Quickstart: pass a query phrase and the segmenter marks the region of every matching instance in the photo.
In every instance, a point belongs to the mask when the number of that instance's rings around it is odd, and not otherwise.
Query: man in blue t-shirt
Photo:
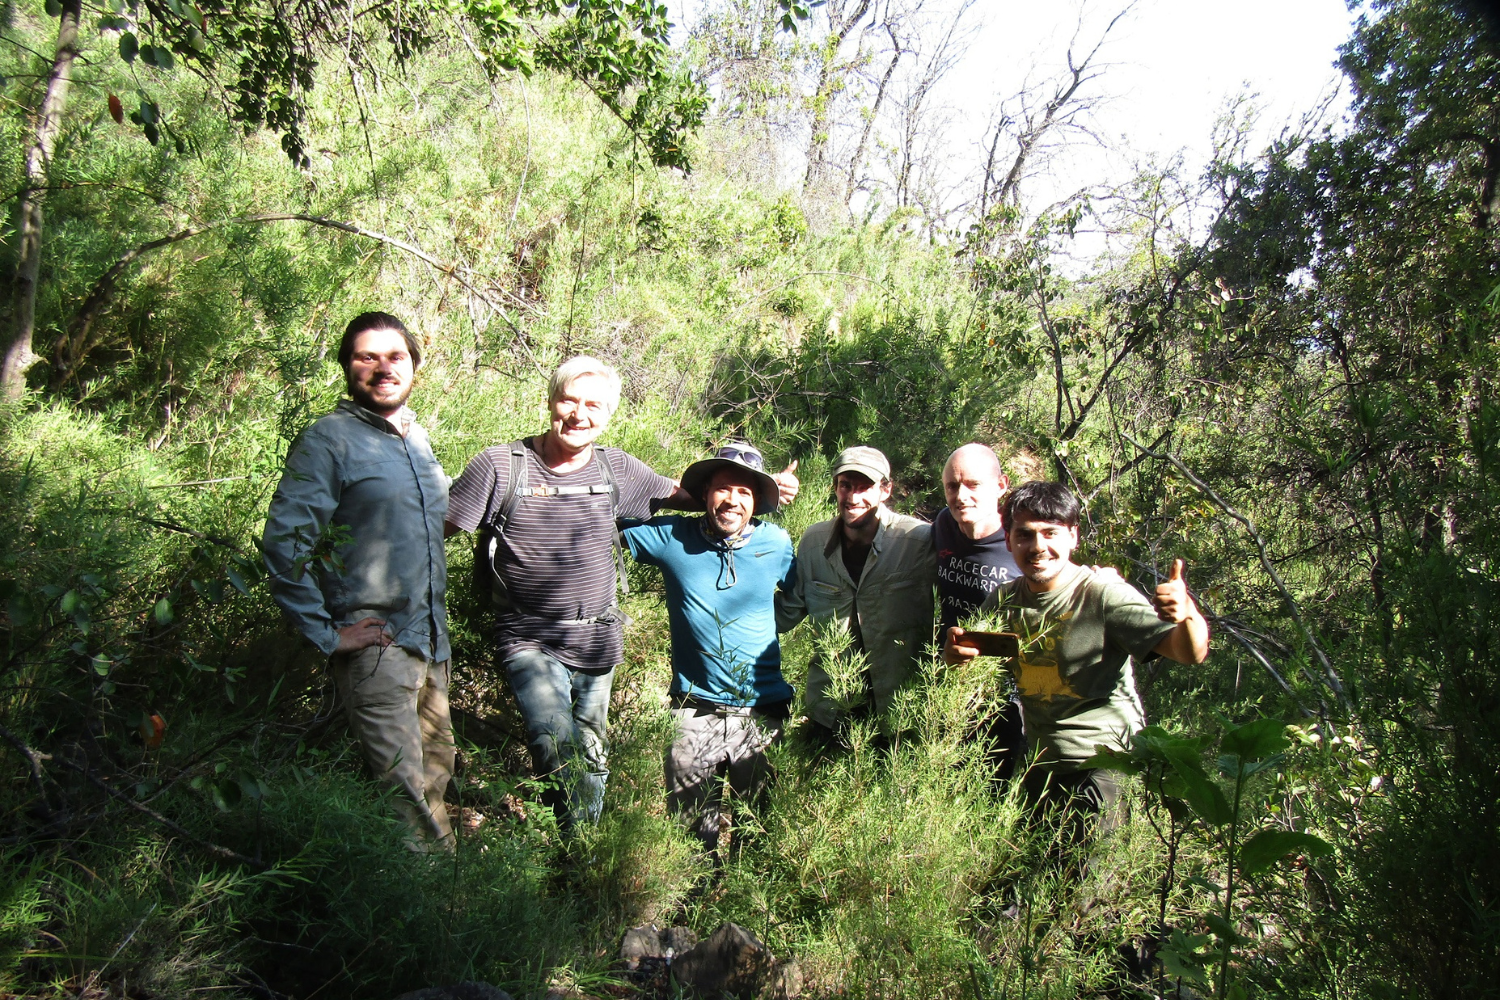
[[[664,762],[669,810],[682,816],[710,854],[714,854],[728,818],[721,806],[724,778],[735,796],[754,797],[770,774],[764,751],[784,728],[794,691],[782,675],[774,605],[776,589],[790,590],[796,578],[792,544],[785,530],[752,517],[778,509],[778,485],[764,470],[764,460],[755,448],[739,442],[719,449],[715,457],[690,466],[680,480],[683,489],[706,504],[703,516],[661,516],[622,531],[624,541],[637,561],[661,568],[664,577],[672,643],[671,709],[677,734]]]

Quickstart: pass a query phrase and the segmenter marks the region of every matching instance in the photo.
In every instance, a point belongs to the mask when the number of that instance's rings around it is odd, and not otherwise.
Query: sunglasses
[[[740,463],[758,472],[764,472],[764,461],[762,456],[756,449],[746,446],[726,446],[720,448],[716,453],[715,457]]]

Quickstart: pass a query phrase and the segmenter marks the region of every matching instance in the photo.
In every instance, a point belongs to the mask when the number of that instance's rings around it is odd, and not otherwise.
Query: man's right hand
[[[384,632],[385,620],[373,617],[369,617],[337,630],[340,640],[335,652],[340,653],[352,653],[374,646],[387,647],[393,642],[392,638]]]
[[[955,626],[949,629],[947,638],[943,650],[944,661],[948,664],[953,665],[965,663],[981,654],[977,647],[963,643],[962,638],[965,634],[962,628]]]

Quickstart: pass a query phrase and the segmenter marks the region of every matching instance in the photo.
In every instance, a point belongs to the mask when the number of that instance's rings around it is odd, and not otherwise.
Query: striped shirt
[[[573,669],[603,671],[623,660],[623,614],[615,610],[614,525],[608,493],[520,498],[495,548],[495,568],[517,609],[498,615],[495,639],[502,659],[522,649],[538,649]],[[596,461],[600,453],[609,461],[620,494],[615,517],[638,519],[649,518],[651,501],[673,495],[676,484],[618,448],[596,448],[596,459],[572,472],[557,475],[540,460],[535,437],[526,441],[527,485],[533,487],[585,487],[605,482]],[[503,503],[509,475],[509,445],[488,448],[474,458],[450,488],[447,521],[469,532],[493,521]]]

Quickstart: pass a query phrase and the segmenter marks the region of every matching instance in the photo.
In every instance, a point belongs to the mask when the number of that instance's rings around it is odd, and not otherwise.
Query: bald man
[[[940,613],[939,644],[945,644],[948,630],[976,611],[993,590],[1022,575],[1007,546],[1002,523],[1001,500],[1009,485],[996,453],[987,445],[969,442],[953,452],[945,464],[942,477],[948,506],[939,512],[932,526],[938,564],[937,583]],[[1013,694],[989,727],[993,756],[1001,778],[1008,778],[1021,766],[1026,744],[1019,702]]]

